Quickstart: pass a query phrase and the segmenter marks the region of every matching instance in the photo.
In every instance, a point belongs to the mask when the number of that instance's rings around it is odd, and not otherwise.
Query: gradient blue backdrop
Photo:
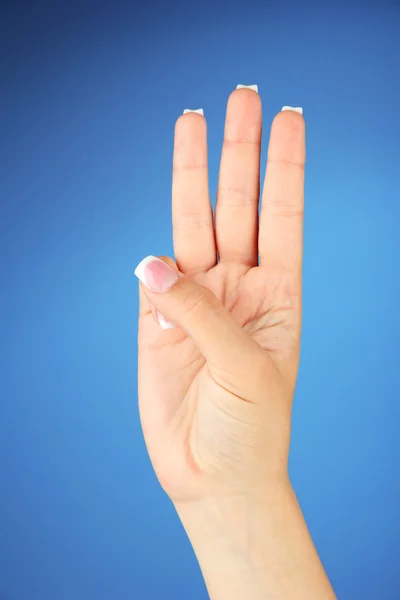
[[[226,99],[238,83],[258,83],[263,102],[266,135],[273,115],[285,104],[303,106],[308,128],[304,287],[304,330],[301,366],[295,404],[291,474],[316,544],[341,600],[400,599],[399,444],[400,396],[399,370],[400,218],[400,111],[399,106],[400,8],[394,3],[348,8],[336,3],[327,8],[251,1],[213,5],[207,0],[198,4],[153,2],[145,7],[126,2],[1,2],[1,56],[1,214],[0,600],[204,600],[208,597],[192,551],[170,503],[152,473],[139,427],[136,384],[137,284],[132,271],[146,254],[171,254],[170,207],[170,171],[174,121],[184,108],[204,108],[209,127],[211,191],[215,193]]]

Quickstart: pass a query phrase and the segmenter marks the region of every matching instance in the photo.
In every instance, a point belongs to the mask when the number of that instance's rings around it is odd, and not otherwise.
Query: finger
[[[301,114],[292,110],[287,110],[276,115],[272,125],[268,153],[266,175],[262,198],[262,208],[260,218],[259,245],[260,264],[274,270],[283,271],[291,277],[293,281],[300,285],[301,276],[304,193],[305,135],[305,123]]]
[[[148,299],[144,293],[142,286],[139,285],[139,319],[149,316],[151,314],[156,324],[161,326],[162,329],[166,329],[169,328],[167,323],[162,315],[158,312],[154,306]],[[178,272],[177,266],[174,260],[169,257],[161,256],[157,259],[161,260],[171,267],[175,272]],[[159,332],[159,329],[155,330]]]
[[[139,288],[139,318],[144,318],[142,317],[148,316],[151,311],[151,307],[140,285]]]
[[[177,121],[175,128],[174,155],[173,162],[172,212],[174,247],[175,256],[180,270],[184,273],[192,273],[200,271],[206,271],[216,264],[216,254],[214,234],[212,210],[209,197],[207,160],[207,131],[206,122],[203,116],[195,113],[189,113],[181,116]]]
[[[216,241],[220,261],[230,261],[252,266],[258,265],[258,253],[257,244],[260,158],[260,149],[262,122],[262,114],[261,99],[257,92],[249,89],[240,89],[234,91],[229,98],[227,108],[215,214]]]
[[[230,374],[241,380],[249,380],[248,374],[258,372],[264,375],[273,365],[268,356],[257,342],[247,334],[226,308],[209,289],[198,284],[193,278],[183,276],[155,257],[150,256],[142,260],[134,272],[142,283],[144,292],[149,301],[173,324],[183,330],[192,338],[200,352],[206,359],[213,376],[223,378]]]

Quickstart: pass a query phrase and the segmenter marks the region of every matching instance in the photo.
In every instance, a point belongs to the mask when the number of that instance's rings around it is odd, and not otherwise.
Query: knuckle
[[[193,212],[187,212],[179,215],[179,216],[174,222],[174,229],[178,231],[183,230],[196,231],[200,229],[208,228],[212,228],[212,221],[208,218],[204,218],[201,214]]]
[[[182,296],[182,301],[184,312],[189,316],[198,318],[211,312],[218,310],[218,302],[214,295],[207,288],[197,288],[188,290],[188,293]]]
[[[284,191],[273,195],[270,201],[270,212],[272,216],[283,217],[303,217],[304,213],[304,202],[302,197],[296,198],[292,198],[290,194],[286,192],[288,191]]]
[[[232,208],[247,206],[254,206],[258,201],[258,191],[245,186],[240,186],[236,187],[232,186],[224,186],[218,188],[218,200],[222,206],[227,207],[234,207]]]
[[[304,214],[304,209],[301,205],[297,205],[292,203],[281,201],[276,201],[273,205],[272,211],[274,216],[281,217],[295,217],[302,218]]]
[[[295,158],[297,157],[283,156],[268,154],[268,165],[273,166],[277,168],[287,176],[292,172],[297,169],[300,174],[304,177],[305,165],[305,161],[302,159]]]

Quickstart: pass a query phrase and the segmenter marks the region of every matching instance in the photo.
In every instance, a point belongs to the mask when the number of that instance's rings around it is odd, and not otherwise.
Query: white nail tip
[[[185,109],[183,112],[183,114],[192,113],[196,113],[201,115],[204,116],[204,112],[202,108],[198,109]]]
[[[142,260],[137,266],[134,272],[136,276],[142,283],[146,284],[145,277],[145,269],[148,264],[155,261],[163,262],[155,256],[149,255]],[[159,323],[160,327],[164,330],[176,327],[166,320],[161,313],[157,310],[157,316]]]
[[[303,114],[303,110],[302,107],[297,107],[283,106],[281,110],[283,111],[288,110],[296,112],[302,115]]]
[[[138,279],[144,283],[145,283],[145,277],[144,275],[146,266],[151,262],[159,260],[158,258],[151,255],[150,255],[146,257],[137,265],[137,266],[134,272],[134,273]]]
[[[164,330],[174,328],[176,327],[171,323],[167,321],[159,311],[157,311],[157,315],[160,327]]]
[[[250,89],[258,93],[258,85],[256,84],[250,85],[246,85],[240,84],[238,85],[237,85],[236,89],[240,89],[245,88]]]

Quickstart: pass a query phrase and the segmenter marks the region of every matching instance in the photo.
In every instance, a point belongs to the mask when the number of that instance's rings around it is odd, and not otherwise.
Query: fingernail
[[[160,312],[150,303],[149,302],[150,306],[151,312],[155,322],[164,330],[166,329],[175,328],[175,327],[172,323],[168,322]]]
[[[204,112],[202,108],[198,109],[184,109],[183,114],[192,113],[196,113],[201,115],[204,116]]]
[[[136,268],[134,272],[140,281],[152,292],[159,293],[163,293],[170,289],[179,279],[179,275],[165,263],[156,257],[150,255],[141,261]]]
[[[164,330],[172,328],[176,327],[175,326],[164,318],[164,317],[159,311],[155,311],[157,312],[157,316],[160,327]]]
[[[246,88],[248,89],[252,89],[254,91],[258,93],[258,85],[256,84],[250,85],[246,85],[241,84],[237,85],[236,89]]]
[[[303,110],[302,107],[297,107],[283,106],[281,110],[283,111],[288,110],[296,112],[302,115],[303,114]]]

